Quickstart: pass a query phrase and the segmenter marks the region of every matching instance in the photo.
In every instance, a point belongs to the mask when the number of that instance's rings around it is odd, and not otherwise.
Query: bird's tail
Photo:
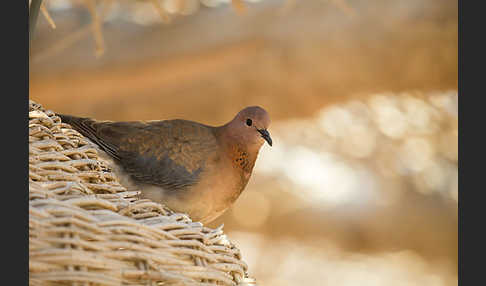
[[[98,121],[88,118],[72,116],[71,115],[57,114],[61,119],[61,121],[70,125],[77,131],[90,140],[98,145],[101,145],[97,132],[97,125]]]
[[[71,116],[72,115],[57,114],[61,119],[61,121],[70,125],[77,131],[94,143],[104,151],[112,156],[116,159],[118,159],[116,148],[117,147],[112,144],[111,140],[107,141],[106,136],[102,136],[100,128],[102,129],[104,125],[109,124],[109,121],[98,121],[90,118]]]
[[[93,125],[96,121],[92,119],[88,118],[78,117],[69,115],[61,114],[57,114],[61,119],[61,121],[70,125],[76,130],[87,138],[92,139],[91,137],[95,136],[96,132],[96,130]]]

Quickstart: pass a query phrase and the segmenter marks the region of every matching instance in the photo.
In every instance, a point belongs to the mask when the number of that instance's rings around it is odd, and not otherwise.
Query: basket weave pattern
[[[162,205],[139,197],[140,191],[129,192],[119,183],[107,164],[99,159],[95,148],[87,139],[63,122],[51,111],[43,109],[41,105],[30,100],[29,105],[29,279],[30,285],[248,285],[247,266],[241,259],[240,251],[226,238],[221,227],[214,229],[208,228],[197,222],[192,222],[187,215],[174,212]]]

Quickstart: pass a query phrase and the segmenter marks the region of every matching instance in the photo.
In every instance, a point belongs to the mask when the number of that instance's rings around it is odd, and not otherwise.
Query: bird
[[[94,144],[100,157],[105,160],[121,184],[129,190],[136,189],[141,190],[141,197],[164,204],[174,211],[188,214],[193,221],[198,221],[204,224],[210,223],[224,213],[237,199],[248,184],[260,149],[267,142],[270,147],[273,143],[268,130],[271,120],[266,110],[258,106],[247,106],[237,113],[232,120],[223,125],[212,126],[184,119],[176,119],[141,121],[120,121],[98,120],[86,117],[58,114],[62,122],[67,123]]]

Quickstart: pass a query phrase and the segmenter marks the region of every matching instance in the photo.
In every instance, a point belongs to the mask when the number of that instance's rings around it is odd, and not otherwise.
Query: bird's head
[[[259,148],[263,145],[265,141],[272,147],[272,140],[269,133],[267,129],[270,124],[270,118],[267,112],[262,108],[258,106],[250,106],[242,109],[228,125],[230,130],[233,135],[239,138],[251,146],[252,145]]]

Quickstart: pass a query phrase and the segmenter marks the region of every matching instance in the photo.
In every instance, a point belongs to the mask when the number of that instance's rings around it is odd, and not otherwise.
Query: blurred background
[[[273,122],[269,129],[275,145],[262,148],[249,184],[232,208],[209,226],[214,227],[224,223],[227,235],[241,250],[251,275],[262,285],[432,285],[457,285],[458,135],[458,2],[446,0],[372,0],[264,0],[260,1],[200,0],[84,0],[44,0],[32,44],[30,63],[30,98],[55,112],[112,120],[142,120],[182,118],[218,125],[230,120],[243,106],[260,105],[270,113]]]

